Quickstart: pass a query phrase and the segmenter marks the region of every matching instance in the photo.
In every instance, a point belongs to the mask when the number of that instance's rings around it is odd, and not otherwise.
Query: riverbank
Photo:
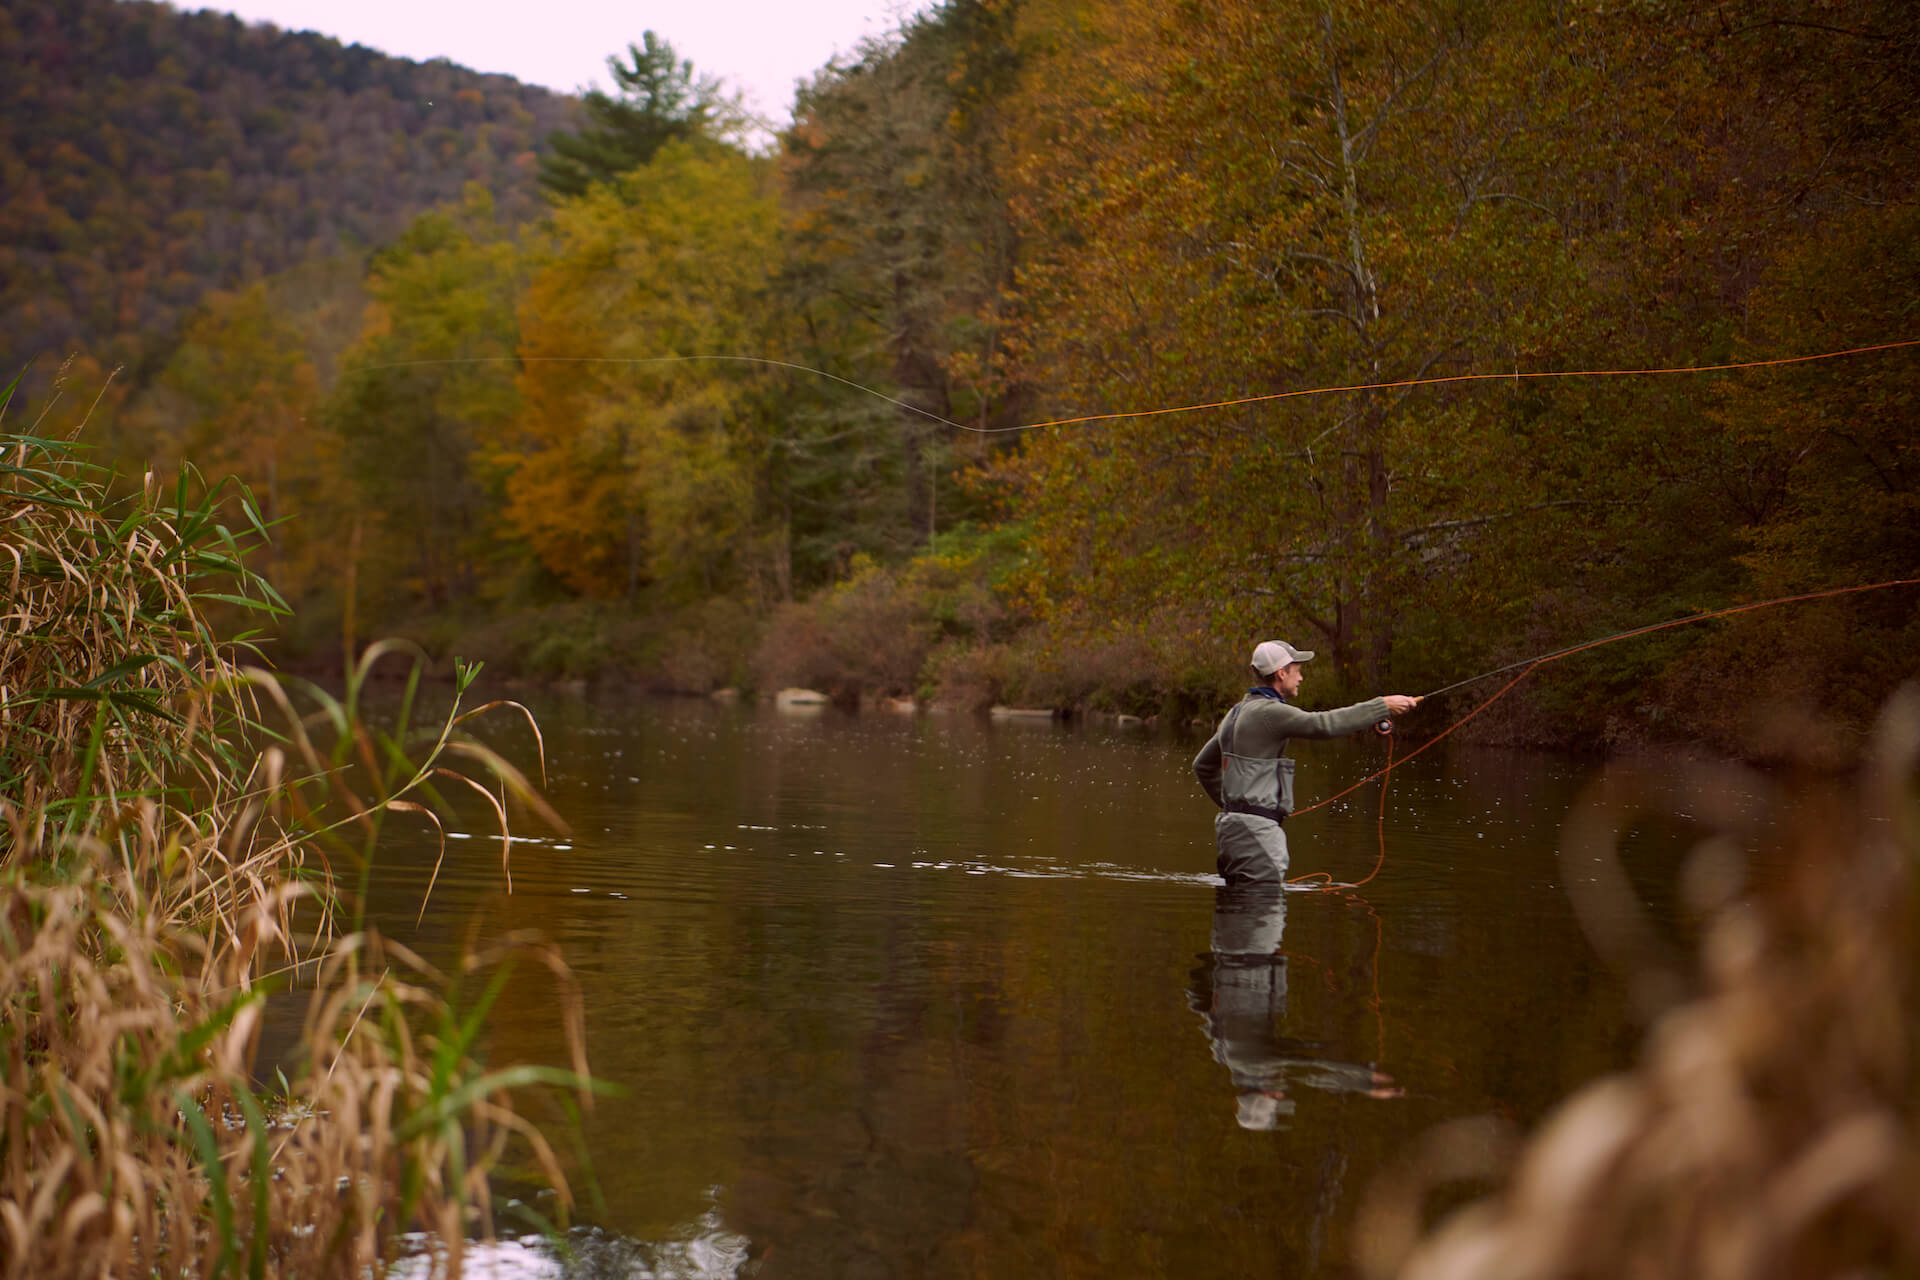
[[[503,612],[469,611],[417,615],[390,628],[426,653],[429,677],[451,678],[456,659],[483,663],[488,684],[573,690],[615,689],[670,696],[772,698],[783,688],[812,689],[841,708],[927,709],[974,715],[1006,707],[1067,718],[1107,718],[1186,730],[1208,727],[1243,691],[1241,647],[1194,620],[1165,616],[1152,625],[1069,642],[1058,623],[1035,619],[995,583],[995,566],[970,558],[920,559],[900,569],[863,564],[843,583],[802,602],[759,605],[723,598],[646,611],[613,604],[575,602]],[[1871,703],[1859,673],[1802,666],[1784,672],[1766,655],[1792,635],[1785,620],[1760,617],[1734,629],[1719,624],[1617,647],[1536,673],[1456,731],[1461,742],[1598,754],[1676,747],[1750,761],[1846,768],[1859,758]],[[1399,727],[1410,742],[1444,730],[1500,690],[1509,677],[1474,684],[1437,699]],[[1428,658],[1419,669],[1388,678],[1386,691],[1420,690],[1523,659],[1526,654],[1491,649],[1454,664]],[[1323,659],[1302,699],[1311,708],[1338,705],[1373,695]],[[288,670],[338,676],[337,650],[274,655]],[[1819,636],[1840,623],[1833,615],[1802,610],[1798,633]],[[1549,647],[1552,633],[1537,630],[1521,638]]]
[[[1071,716],[1125,716],[1172,725],[1210,724],[1243,693],[1250,636],[1232,628],[1230,602],[1185,601],[1174,590],[1145,617],[1118,619],[1048,600],[1035,584],[1028,532],[1018,524],[944,532],[929,551],[894,565],[855,555],[838,582],[798,601],[723,594],[688,600],[643,592],[633,601],[479,602],[427,611],[390,607],[379,614],[379,630],[417,644],[434,675],[450,678],[456,659],[484,664],[488,679],[581,688],[599,686],[704,698],[725,689],[756,697],[795,687],[816,690],[840,706],[913,703],[969,713],[1008,706]],[[1618,640],[1540,668],[1458,730],[1461,741],[1592,754],[1677,747],[1751,761],[1847,767],[1857,760],[1884,692],[1920,671],[1904,638],[1920,629],[1908,592],[1879,593],[1799,602]],[[1309,707],[1338,706],[1386,692],[1424,693],[1467,682],[1401,724],[1409,740],[1440,732],[1478,708],[1535,657],[1672,618],[1713,612],[1740,603],[1743,589],[1731,582],[1669,600],[1601,600],[1576,594],[1535,596],[1513,606],[1504,629],[1463,629],[1454,618],[1407,609],[1375,682],[1313,630],[1276,620],[1270,632],[1320,650],[1301,700]],[[323,615],[269,655],[290,670],[338,675],[341,626]],[[1783,662],[1782,653],[1821,655]]]

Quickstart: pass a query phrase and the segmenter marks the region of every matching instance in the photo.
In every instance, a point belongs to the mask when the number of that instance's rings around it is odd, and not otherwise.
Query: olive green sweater
[[[1249,695],[1244,701],[1234,731],[1236,755],[1271,759],[1284,754],[1290,738],[1329,739],[1359,732],[1388,717],[1385,699],[1379,698],[1328,711],[1308,712],[1276,699]],[[1216,806],[1225,807],[1221,786],[1222,754],[1219,728],[1193,760],[1192,767],[1201,785]]]

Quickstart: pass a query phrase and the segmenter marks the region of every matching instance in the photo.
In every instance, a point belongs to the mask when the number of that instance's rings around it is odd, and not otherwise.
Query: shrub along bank
[[[1074,711],[1193,714],[1237,695],[1241,658],[1203,640],[1198,623],[1167,610],[1130,629],[1070,642],[1036,619],[1022,589],[1024,531],[1018,525],[987,529],[965,525],[940,535],[927,553],[893,566],[856,554],[841,581],[801,600],[766,605],[722,597],[642,611],[624,606],[571,601],[542,608],[424,616],[398,627],[449,675],[454,651],[485,660],[493,673],[523,680],[628,684],[663,693],[705,695],[729,687],[766,695],[789,685],[816,689],[849,706],[870,699],[907,697],[969,711],[1000,703]]]

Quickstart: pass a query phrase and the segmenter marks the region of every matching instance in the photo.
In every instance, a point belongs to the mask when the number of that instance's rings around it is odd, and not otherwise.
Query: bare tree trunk
[[[644,531],[641,505],[635,491],[634,466],[629,457],[631,445],[629,433],[623,424],[617,428],[615,452],[624,475],[621,498],[625,513],[625,534],[624,543],[625,573],[624,599],[629,605],[636,599],[640,580],[641,549]]]
[[[903,400],[918,409],[946,418],[951,407],[945,376],[912,312],[904,273],[896,271],[894,281],[896,337],[894,376]],[[901,409],[908,525],[917,533],[924,531],[931,538],[934,516],[931,471],[927,454],[935,424],[925,414]]]
[[[1392,549],[1388,515],[1389,473],[1384,447],[1386,424],[1383,420],[1373,423],[1373,439],[1366,453],[1368,508],[1368,567],[1366,592],[1369,624],[1366,637],[1366,675],[1369,689],[1381,687],[1390,658],[1393,640],[1393,608],[1389,567]]]
[[[1369,408],[1362,417],[1362,443],[1354,464],[1344,469],[1349,494],[1364,494],[1364,501],[1352,504],[1350,534],[1345,541],[1355,565],[1350,583],[1355,594],[1342,596],[1353,608],[1340,610],[1343,617],[1353,613],[1352,636],[1365,647],[1362,664],[1366,685],[1377,688],[1384,675],[1392,647],[1392,624],[1384,577],[1392,542],[1387,509],[1391,478],[1384,449],[1388,426],[1384,409]],[[1339,144],[1339,190],[1345,229],[1352,303],[1349,317],[1361,344],[1361,381],[1381,382],[1382,367],[1373,332],[1381,317],[1378,281],[1368,259],[1362,227],[1355,139],[1335,42],[1332,10],[1322,13],[1323,54],[1329,80],[1332,119]]]

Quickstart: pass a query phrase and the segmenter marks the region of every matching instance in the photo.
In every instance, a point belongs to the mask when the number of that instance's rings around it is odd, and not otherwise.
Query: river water
[[[416,927],[433,841],[403,837],[385,853],[372,911],[382,928],[444,962],[472,937],[533,928],[558,941],[585,991],[592,1071],[626,1091],[592,1112],[584,1136],[603,1200],[569,1274],[775,1277],[1348,1276],[1357,1208],[1378,1174],[1440,1122],[1490,1113],[1528,1124],[1579,1083],[1630,1062],[1635,1039],[1621,980],[1596,958],[1571,910],[1556,852],[1561,822],[1595,763],[1521,752],[1442,747],[1395,772],[1380,825],[1375,787],[1288,825],[1294,870],[1357,880],[1385,853],[1380,875],[1360,890],[1288,893],[1276,904],[1221,903],[1212,872],[1211,809],[1187,767],[1201,737],[1108,725],[557,697],[535,702],[564,836],[529,825],[513,846],[511,895],[478,813],[455,837],[423,922]],[[565,1061],[552,985],[531,965],[513,979],[488,1023],[487,1060]],[[1296,743],[1303,805],[1376,768],[1385,743]],[[1628,872],[1668,930],[1676,835],[1651,832],[1629,846]],[[560,1275],[545,1246],[508,1245],[488,1256],[493,1275]],[[507,717],[480,732],[532,772],[532,737]]]

